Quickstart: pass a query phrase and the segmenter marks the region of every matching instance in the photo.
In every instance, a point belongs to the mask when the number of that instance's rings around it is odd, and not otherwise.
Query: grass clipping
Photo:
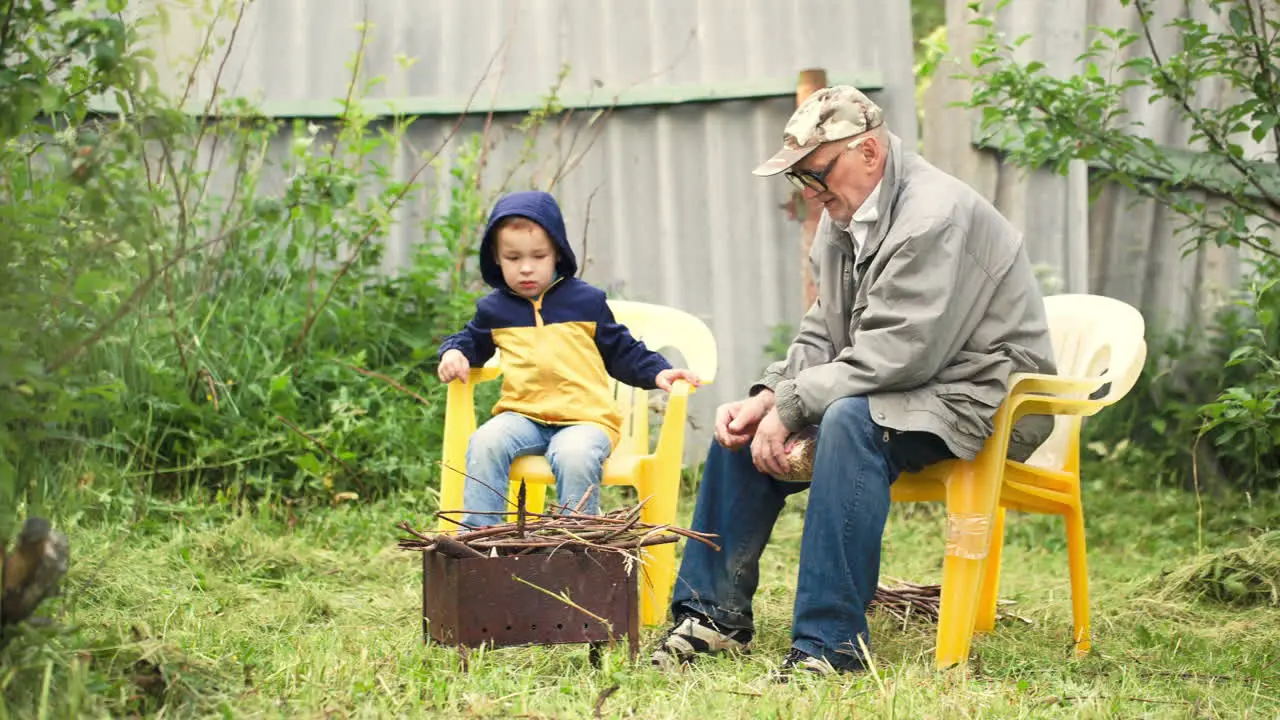
[[[1201,556],[1177,570],[1166,572],[1154,580],[1155,591],[1166,599],[1181,598],[1243,607],[1264,606],[1280,607],[1280,531],[1273,531],[1257,537],[1246,546]]]

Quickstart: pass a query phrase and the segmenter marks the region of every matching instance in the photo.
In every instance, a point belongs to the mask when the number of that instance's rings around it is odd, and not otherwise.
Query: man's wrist
[[[778,390],[771,407],[777,410],[779,418],[785,427],[792,432],[797,432],[806,425],[802,404],[793,381],[786,381],[778,386]]]
[[[773,390],[768,388],[762,388],[759,392],[752,396],[752,400],[760,405],[759,406],[766,412],[774,408],[775,403],[775,394]]]

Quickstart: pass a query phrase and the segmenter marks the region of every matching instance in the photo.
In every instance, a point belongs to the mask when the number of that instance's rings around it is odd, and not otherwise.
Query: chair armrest
[[[683,380],[678,380],[673,384],[663,416],[663,420],[654,454],[660,457],[665,457],[672,453],[678,456],[682,453],[684,434],[684,427],[687,417],[687,408],[688,396],[697,390],[691,384]]]
[[[1030,373],[1014,373],[1010,379],[1010,396],[1017,394],[1045,394],[1057,396],[1068,395],[1082,395],[1086,397],[1108,382],[1107,376],[1090,378]]]
[[[499,377],[501,373],[501,369],[496,367],[484,367],[479,369],[471,369],[469,375],[469,382],[474,383],[478,383],[490,381]],[[460,381],[452,381],[456,383]]]
[[[1112,381],[1107,374],[1091,378],[1025,373],[1017,373],[1011,379],[1011,388],[1009,399],[1015,420],[1027,414],[1091,416],[1111,403],[1110,399],[1093,399],[1089,396],[1103,386]]]

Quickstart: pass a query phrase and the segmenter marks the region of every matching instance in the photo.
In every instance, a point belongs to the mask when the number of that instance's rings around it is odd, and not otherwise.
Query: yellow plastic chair
[[[1082,654],[1090,649],[1089,609],[1085,535],[1079,469],[1081,420],[1125,397],[1140,375],[1146,359],[1145,324],[1140,312],[1128,304],[1102,296],[1069,293],[1044,298],[1057,362],[1058,375],[1018,374],[1011,379],[1010,394],[996,414],[993,434],[975,460],[943,462],[917,473],[901,475],[890,489],[895,502],[945,501],[947,516],[940,611],[935,662],[938,669],[967,662],[973,631],[991,631],[994,626],[1006,509],[1065,516],[1072,601],[1075,649]],[[1054,431],[1025,464],[1006,459],[1011,426],[1027,414],[1055,415]],[[1105,396],[1091,397],[1106,386]]]
[[[603,484],[635,486],[640,500],[647,500],[641,510],[641,521],[657,525],[675,524],[683,456],[688,396],[694,389],[680,380],[669,395],[655,450],[650,451],[648,392],[614,382],[614,394],[624,419],[620,441],[604,467]],[[651,350],[676,349],[687,368],[697,373],[703,385],[712,382],[717,369],[717,349],[713,333],[700,319],[675,308],[633,301],[609,300],[609,305],[618,322],[624,325]],[[469,383],[453,382],[448,385],[441,482],[441,509],[462,510],[466,450],[470,436],[476,429],[474,390],[476,384],[500,377],[497,354],[480,370],[472,369]],[[663,623],[676,572],[674,543],[643,548],[642,557],[640,622],[650,625]],[[526,482],[526,507],[533,512],[543,511],[546,486],[555,484],[551,468],[544,456],[529,456],[517,459],[511,466],[509,497],[514,500],[522,477]],[[441,519],[436,527],[438,532],[452,532],[459,528]]]

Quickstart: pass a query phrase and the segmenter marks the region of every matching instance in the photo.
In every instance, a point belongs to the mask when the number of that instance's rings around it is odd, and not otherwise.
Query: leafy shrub
[[[431,180],[434,155],[423,153],[417,175],[402,182],[384,161],[402,150],[408,118],[374,119],[361,112],[362,87],[352,86],[340,117],[328,128],[266,119],[244,100],[223,100],[197,116],[178,111],[173,100],[153,90],[151,57],[136,41],[154,15],[131,23],[118,19],[124,0],[103,5],[63,1],[18,5],[0,20],[0,33],[25,59],[21,74],[0,75],[0,289],[0,521],[6,522],[21,498],[47,490],[50,462],[91,455],[120,466],[158,493],[201,487],[296,497],[339,498],[377,494],[399,486],[425,487],[436,474],[444,392],[434,375],[434,348],[469,316],[480,287],[474,256],[492,192],[479,182],[487,148],[481,136],[465,138],[452,165],[446,211],[425,220],[410,265],[394,276],[382,271],[383,239],[397,220],[397,208]],[[543,121],[559,122],[551,111],[517,127],[532,138]],[[267,149],[284,143],[290,151],[277,167]],[[91,102],[114,104],[115,112],[91,112]]]
[[[1135,469],[1157,479],[1173,477],[1180,483],[1229,484],[1251,489],[1278,487],[1280,480],[1280,415],[1277,411],[1278,350],[1276,281],[1280,278],[1280,254],[1272,245],[1280,215],[1271,164],[1249,160],[1243,142],[1280,136],[1280,77],[1273,69],[1280,19],[1243,0],[1200,0],[1189,3],[1187,12],[1166,22],[1165,30],[1181,39],[1177,50],[1156,52],[1152,8],[1142,0],[1121,0],[1136,9],[1142,28],[1096,28],[1098,36],[1081,59],[1085,71],[1066,77],[1050,76],[1039,61],[1018,62],[1013,53],[1027,38],[1006,42],[987,15],[972,21],[984,33],[971,58],[977,71],[966,76],[975,89],[967,106],[982,110],[982,129],[1015,165],[1052,168],[1065,174],[1070,159],[1088,160],[1095,188],[1113,182],[1172,210],[1182,221],[1180,231],[1189,252],[1208,244],[1238,248],[1261,260],[1245,282],[1240,301],[1218,311],[1208,332],[1196,335],[1151,334],[1148,367],[1137,387],[1120,405],[1085,424],[1091,441],[1105,454],[1129,440]],[[1139,122],[1129,119],[1123,102],[1138,87],[1152,99],[1167,99],[1190,129],[1193,151],[1160,146],[1147,137]],[[1238,100],[1215,109],[1196,101],[1197,88],[1211,82]],[[1132,52],[1135,42],[1147,48],[1146,54]]]

